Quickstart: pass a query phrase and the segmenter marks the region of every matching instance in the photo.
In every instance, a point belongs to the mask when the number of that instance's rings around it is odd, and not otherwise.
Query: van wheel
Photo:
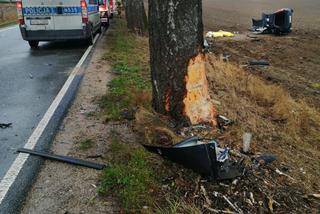
[[[39,41],[28,41],[30,47],[34,49],[37,48],[38,48],[39,44]]]

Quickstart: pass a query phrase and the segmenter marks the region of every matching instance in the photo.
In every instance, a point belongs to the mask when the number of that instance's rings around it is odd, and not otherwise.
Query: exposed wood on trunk
[[[201,0],[149,0],[149,25],[151,70],[153,89],[153,107],[158,113],[169,115],[176,120],[177,123],[185,125],[187,124],[208,123],[216,126],[216,111],[209,97],[207,79],[205,73],[205,57],[203,51],[203,34],[202,11],[202,5]]]
[[[125,3],[125,10],[126,16],[127,26],[129,30],[140,35],[144,35],[147,30],[147,26],[148,24],[147,22],[147,18],[144,6],[143,0],[126,0]]]

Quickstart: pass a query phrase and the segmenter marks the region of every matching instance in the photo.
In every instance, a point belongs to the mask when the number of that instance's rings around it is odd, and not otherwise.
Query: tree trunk
[[[208,89],[208,83],[205,71],[205,64],[206,58],[203,52],[203,34],[202,11],[202,5],[201,0],[149,0],[149,30],[151,71],[153,90],[153,106],[156,111],[162,114],[170,115],[179,124],[191,124],[208,123],[216,127],[216,119],[217,113],[210,99]]]
[[[125,10],[126,16],[127,26],[129,30],[140,35],[143,35],[147,30],[147,18],[143,2],[143,0],[126,0],[125,3]]]

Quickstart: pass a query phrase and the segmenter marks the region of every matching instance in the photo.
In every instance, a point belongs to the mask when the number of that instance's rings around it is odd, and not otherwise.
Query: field
[[[2,3],[0,1],[0,27],[3,26],[5,26],[14,23],[16,20],[16,11],[15,6],[14,4]]]
[[[234,38],[214,39],[209,56],[211,66],[209,74],[212,90],[212,96],[223,104],[218,105],[219,113],[227,115],[236,121],[236,125],[223,136],[225,142],[239,146],[241,142],[241,136],[243,132],[248,130],[255,135],[254,144],[259,152],[272,152],[278,155],[279,161],[287,163],[293,167],[290,171],[297,178],[310,190],[319,188],[317,168],[320,158],[319,120],[320,100],[320,18],[317,14],[320,7],[320,1],[281,1],[269,0],[255,1],[249,0],[231,1],[205,0],[203,3],[205,32],[210,31],[226,30],[237,33]],[[248,29],[251,25],[251,17],[259,18],[262,12],[271,12],[284,7],[290,7],[294,8],[293,32],[287,36],[259,35],[251,39]],[[247,66],[247,62],[252,59],[269,61],[270,66]],[[228,54],[228,63],[224,63],[220,59]]]
[[[262,77],[270,82],[279,84],[287,89],[294,98],[306,100],[309,104],[319,108],[320,106],[320,41],[320,17],[318,13],[320,9],[320,2],[315,0],[303,1],[294,0],[288,1],[281,0],[279,1],[274,0],[270,1],[264,0],[260,1],[246,0],[235,1],[227,0],[223,1],[213,0],[203,0],[205,31],[216,31],[221,29],[240,33],[236,38],[229,40],[216,40],[214,51],[217,54],[226,54],[231,55],[229,59],[232,63],[239,64],[244,64],[250,59],[264,59],[270,61],[271,67],[263,69],[255,68],[248,68],[247,70]],[[251,18],[259,18],[262,12],[272,12],[284,7],[290,7],[294,9],[293,27],[293,31],[290,35],[281,37],[277,36],[261,36],[257,39],[251,39],[247,37],[249,33],[247,29],[251,27]]]

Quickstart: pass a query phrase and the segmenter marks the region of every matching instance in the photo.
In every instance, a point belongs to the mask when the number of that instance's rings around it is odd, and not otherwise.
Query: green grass
[[[319,88],[320,90],[320,83],[316,83],[312,84],[312,86],[313,88],[318,90]]]
[[[87,150],[93,147],[94,143],[94,141],[90,139],[86,139],[84,140],[79,142],[79,148],[82,150]]]
[[[146,106],[150,105],[150,101],[151,87],[148,63],[144,60],[148,57],[148,52],[139,50],[139,49],[148,47],[146,38],[142,38],[127,32],[125,23],[121,20],[117,20],[116,27],[110,34],[108,40],[108,50],[103,58],[112,64],[112,71],[114,75],[113,79],[109,82],[108,87],[109,91],[108,94],[100,99],[100,106],[104,111],[106,120],[120,120],[121,111],[134,109],[138,105]],[[141,98],[146,98],[145,100],[141,100]]]
[[[143,210],[143,213],[174,213],[178,210],[181,213],[200,213],[192,206],[187,204],[176,195],[168,194],[161,189],[164,181],[168,176],[172,177],[177,170],[170,162],[163,162],[161,158],[148,152],[140,145],[125,143],[121,142],[117,136],[116,132],[112,132],[112,142],[109,153],[110,157],[108,167],[103,172],[98,189],[98,193],[109,195],[111,194],[117,198],[121,208],[129,213],[141,213],[141,208],[148,205],[149,210]],[[109,82],[107,94],[100,99],[99,104],[107,120],[120,120],[122,111],[125,110],[133,110],[138,106],[142,106],[145,108],[151,108],[151,86],[149,64],[148,39],[144,37],[139,37],[127,31],[125,22],[116,18],[116,23],[108,35],[106,41],[108,45],[107,51],[104,55],[103,59],[107,60],[112,66],[113,79]],[[176,187],[172,182],[172,188]]]
[[[156,174],[152,166],[151,159],[151,155],[142,148],[133,148],[114,139],[111,145],[112,163],[109,167],[104,170],[100,185],[97,191],[102,194],[106,194],[110,192],[114,193],[119,199],[122,207],[127,211],[140,209],[144,206],[152,206],[154,203],[154,199],[153,195],[155,184],[157,183]]]
[[[8,27],[9,26],[17,24],[16,23],[16,21],[14,20],[10,20],[12,21],[8,21],[2,22],[0,20],[0,28]]]

